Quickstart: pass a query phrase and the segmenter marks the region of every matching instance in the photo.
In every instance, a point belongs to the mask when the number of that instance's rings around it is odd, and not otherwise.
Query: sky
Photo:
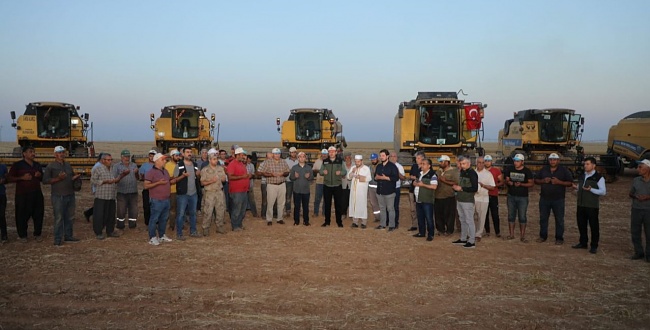
[[[95,141],[154,141],[148,114],[159,114],[162,107],[175,104],[201,105],[216,115],[222,141],[279,141],[274,118],[286,119],[293,107],[331,108],[342,123],[347,141],[392,141],[393,120],[400,102],[415,98],[418,91],[465,91],[465,100],[487,103],[484,139],[494,141],[504,122],[516,111],[533,108],[561,107],[574,109],[585,117],[584,141],[606,140],[608,128],[630,113],[650,109],[650,19],[650,1],[556,0],[532,1],[331,1],[60,1],[0,0],[0,138],[4,141],[16,140],[8,111],[22,113],[27,102],[58,101],[75,104],[90,115]]]

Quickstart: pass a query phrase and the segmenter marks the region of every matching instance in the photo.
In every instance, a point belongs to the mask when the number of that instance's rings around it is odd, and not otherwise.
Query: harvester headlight
[[[158,136],[162,138],[163,137],[165,136],[165,132],[161,131],[159,133],[158,131]]]
[[[78,125],[79,123],[79,119],[78,119],[74,118],[76,119],[71,119],[71,124],[74,125]]]

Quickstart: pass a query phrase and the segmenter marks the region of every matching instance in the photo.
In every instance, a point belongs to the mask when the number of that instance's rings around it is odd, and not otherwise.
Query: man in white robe
[[[368,184],[372,178],[370,168],[363,164],[363,159],[362,155],[355,155],[354,159],[355,164],[348,173],[347,176],[350,186],[349,209],[348,214],[353,220],[352,228],[359,228],[359,220],[361,220],[361,228],[364,229],[367,227],[367,220]]]

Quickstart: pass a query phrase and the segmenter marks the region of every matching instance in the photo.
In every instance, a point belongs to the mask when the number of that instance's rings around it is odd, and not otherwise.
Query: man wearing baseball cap
[[[153,157],[157,154],[156,150],[151,149],[148,153],[149,158],[148,162],[141,165],[139,169],[139,180],[144,181],[145,176],[146,172],[152,169],[154,165]],[[142,193],[142,199],[144,218],[145,225],[148,226],[150,217],[150,208],[149,193],[148,189],[143,188]]]
[[[508,241],[514,239],[515,221],[517,217],[519,218],[520,237],[521,242],[526,243],[528,242],[525,237],[525,232],[527,221],[527,214],[529,188],[534,186],[533,175],[529,168],[524,166],[524,156],[521,154],[516,154],[513,158],[514,167],[504,170],[504,176],[506,180],[506,185],[508,189],[507,201],[508,211],[509,234],[507,237]]]
[[[314,209],[313,216],[315,217],[319,216],[320,206],[322,200],[323,194],[323,180],[324,178],[319,172],[324,160],[328,158],[328,153],[327,149],[322,149],[320,153],[320,157],[315,161],[312,167],[313,172],[315,177],[315,191],[314,204],[313,211]]]
[[[52,207],[54,214],[54,245],[61,246],[63,242],[77,242],[80,240],[73,236],[73,221],[75,210],[75,192],[73,186],[73,181],[79,178],[81,174],[74,174],[71,164],[65,161],[65,148],[61,146],[57,146],[54,150],[54,156],[55,160],[46,167],[43,174],[43,184],[51,184],[51,193]]]
[[[226,171],[229,182],[229,195],[231,199],[231,212],[230,214],[232,230],[235,231],[241,231],[243,228],[243,220],[245,215],[248,198],[248,190],[250,185],[249,181],[253,174],[248,173],[246,166],[246,155],[244,151],[241,147],[235,149],[234,154],[236,158],[228,164]]]
[[[534,180],[535,184],[541,185],[541,190],[539,203],[540,223],[540,232],[536,242],[542,243],[546,241],[548,236],[548,223],[551,211],[553,212],[555,219],[555,244],[560,245],[564,243],[563,235],[564,231],[565,199],[566,188],[571,187],[573,180],[573,176],[569,170],[560,164],[560,156],[556,153],[551,153],[548,157],[548,165],[543,166]]]
[[[117,184],[116,188],[117,192],[117,200],[116,207],[117,211],[116,224],[116,228],[121,229],[125,228],[126,217],[128,216],[128,227],[131,229],[136,228],[138,211],[137,202],[137,182],[139,178],[138,169],[137,165],[131,161],[131,155],[130,151],[125,149],[121,153],[121,161],[114,165],[112,170],[114,175],[116,176],[125,171],[129,173],[121,179]]]
[[[439,167],[436,173],[438,180],[438,186],[434,197],[435,201],[434,205],[435,223],[438,235],[451,236],[454,232],[457,205],[455,192],[452,187],[459,183],[460,174],[459,169],[451,167],[451,158],[447,155],[443,155],[438,158]]]
[[[275,147],[272,151],[272,158],[264,161],[260,166],[258,170],[262,175],[266,177],[267,185],[267,204],[266,217],[267,225],[272,225],[273,217],[273,206],[277,201],[278,209],[276,220],[278,224],[284,224],[283,218],[284,214],[282,209],[285,204],[286,192],[286,176],[289,175],[290,169],[285,161],[281,159],[281,150]]]
[[[334,200],[335,216],[335,220],[338,227],[343,227],[342,219],[343,211],[343,205],[342,201],[343,197],[342,186],[342,179],[347,173],[345,167],[341,158],[337,156],[337,148],[331,145],[328,149],[328,157],[324,160],[319,172],[324,176],[324,183],[323,190],[324,204],[323,202],[325,221],[321,226],[324,227],[330,226],[331,220],[331,207],[332,199]]]
[[[645,258],[646,262],[650,262],[650,160],[644,159],[638,162],[638,171],[639,175],[633,180],[629,195],[632,199],[631,222],[631,237],[634,248],[634,253],[631,257],[632,261]],[[644,233],[646,243],[644,252],[642,237]]]
[[[170,211],[171,183],[176,179],[171,179],[169,173],[165,168],[166,156],[160,153],[155,153],[151,158],[154,164],[152,168],[146,171],[144,178],[144,187],[148,192],[150,199],[150,221],[148,225],[149,244],[156,246],[160,244],[173,241],[166,235],[166,229]]]

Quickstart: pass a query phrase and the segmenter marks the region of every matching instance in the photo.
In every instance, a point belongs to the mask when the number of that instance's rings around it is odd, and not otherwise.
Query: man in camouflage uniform
[[[226,209],[225,196],[223,192],[223,182],[225,182],[227,176],[223,167],[219,163],[219,154],[210,154],[209,159],[209,165],[204,167],[201,171],[201,183],[204,189],[203,202],[203,221],[202,225],[203,231],[203,236],[208,236],[211,223],[216,212],[216,220],[217,232],[222,234],[226,233],[224,226],[225,226],[224,218]]]

